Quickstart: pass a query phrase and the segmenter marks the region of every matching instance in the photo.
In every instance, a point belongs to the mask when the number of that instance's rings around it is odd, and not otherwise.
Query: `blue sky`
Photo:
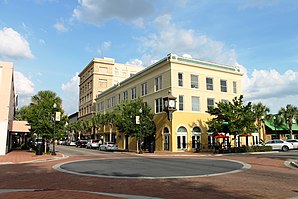
[[[193,58],[225,64],[241,66],[245,75],[243,79],[243,93],[246,101],[262,102],[270,108],[272,114],[288,104],[298,106],[298,2],[294,0],[81,0],[77,1],[53,0],[0,0],[0,61],[11,61],[15,63],[15,85],[21,106],[30,103],[30,97],[41,90],[51,90],[57,93],[63,100],[63,106],[66,112],[70,114],[78,110],[78,79],[77,74],[90,62],[93,57],[113,57],[117,63],[130,63],[147,66],[171,53],[191,55]]]

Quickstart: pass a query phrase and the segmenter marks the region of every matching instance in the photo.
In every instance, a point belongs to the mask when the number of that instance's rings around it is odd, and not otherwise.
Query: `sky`
[[[290,104],[298,107],[298,1],[294,0],[77,0],[0,0],[0,61],[14,62],[15,93],[19,96],[19,106],[28,105],[33,95],[42,90],[52,90],[63,100],[63,108],[67,114],[71,114],[78,111],[79,74],[88,63],[95,57],[113,57],[117,63],[125,63],[139,65],[146,67],[170,53],[181,55],[187,55],[197,59],[241,67],[243,74],[243,93],[245,101],[256,103],[261,102],[270,108],[270,113],[277,113],[280,108]]]

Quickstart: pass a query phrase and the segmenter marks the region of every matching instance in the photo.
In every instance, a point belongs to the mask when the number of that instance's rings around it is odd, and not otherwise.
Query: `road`
[[[24,195],[17,197],[11,193],[1,193],[0,198],[73,198],[71,194],[78,194],[76,198],[83,197],[90,199],[97,198],[102,198],[97,194],[106,194],[107,198],[170,198],[179,198],[183,199],[194,198],[239,198],[243,199],[258,198],[273,198],[278,199],[298,197],[298,170],[288,167],[284,164],[287,159],[297,159],[297,151],[282,152],[261,154],[238,154],[218,156],[197,154],[186,156],[174,156],[155,154],[147,154],[137,155],[133,153],[103,152],[97,150],[83,149],[67,146],[57,146],[57,150],[65,154],[69,157],[56,161],[52,161],[37,163],[6,165],[0,165],[0,190],[23,189],[28,191],[20,192]],[[245,169],[241,169],[237,172],[232,172],[222,175],[188,176],[173,178],[129,178],[127,175],[122,178],[111,178],[108,176],[96,176],[101,166],[108,174],[113,173],[116,177],[118,172],[129,171],[129,167],[137,166],[139,163],[143,163],[138,168],[143,168],[147,171],[155,167],[157,172],[162,170],[176,173],[183,171],[187,172],[191,169],[197,169],[199,173],[209,169],[223,169],[220,167],[227,167],[231,168],[230,161],[235,162],[242,162],[252,167]],[[87,169],[90,175],[80,175],[73,173],[62,172],[52,168],[58,165],[70,166],[76,169],[83,169],[88,166],[89,159],[93,165]],[[107,161],[112,161],[114,167],[108,167]],[[137,174],[142,174],[142,172],[135,170]],[[206,164],[210,164],[205,167],[199,164]],[[238,167],[239,163],[232,166]],[[149,163],[149,168],[145,166]],[[135,162],[128,162],[132,160]]]

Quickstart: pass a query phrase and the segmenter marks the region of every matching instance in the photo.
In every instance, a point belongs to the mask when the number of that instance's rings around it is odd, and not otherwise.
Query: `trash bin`
[[[39,143],[36,145],[36,155],[42,155],[43,151],[43,145]]]
[[[42,155],[43,153],[43,145],[44,147],[42,138],[36,138],[36,142],[35,140],[36,146],[36,155]]]
[[[154,153],[154,142],[151,142],[149,145],[149,153]]]

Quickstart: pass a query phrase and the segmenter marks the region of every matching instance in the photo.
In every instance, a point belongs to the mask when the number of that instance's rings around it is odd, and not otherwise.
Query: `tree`
[[[259,134],[261,130],[262,119],[266,118],[267,115],[270,111],[271,110],[260,102],[257,104],[253,104],[253,106],[252,106],[256,120],[258,129]]]
[[[291,139],[294,139],[292,128],[293,120],[294,120],[296,115],[298,114],[298,110],[297,107],[289,104],[284,108],[283,106],[279,111],[278,114],[282,115],[284,119],[284,121],[287,125],[289,129],[291,137]]]
[[[207,112],[214,117],[211,120],[207,122],[208,126],[215,131],[220,132],[224,132],[228,131],[232,135],[234,135],[235,146],[236,144],[236,139],[235,139],[237,135],[242,135],[249,134],[255,131],[256,129],[254,111],[253,113],[251,101],[246,105],[244,105],[243,100],[242,94],[239,98],[235,97],[232,102],[222,102],[216,103],[217,107],[209,107]]]
[[[154,114],[151,112],[151,108],[149,106],[145,105],[141,99],[137,99],[139,100],[130,101],[126,101],[116,107],[115,112],[115,122],[118,129],[120,131],[124,132],[125,135],[138,138],[137,139],[137,152],[139,149],[139,145],[140,139],[146,138],[152,136],[154,132],[153,133],[154,125],[153,118]],[[137,118],[139,118],[139,122],[136,122]]]
[[[61,106],[62,102],[61,98],[57,96],[55,92],[49,91],[39,91],[36,95],[32,96],[30,105],[27,106],[21,109],[19,118],[27,120],[30,125],[30,131],[31,135],[36,134],[41,137],[48,139],[53,138],[53,127],[54,129],[53,120],[53,104],[56,103],[57,107],[55,111],[61,112],[61,120],[58,122],[56,122],[56,129],[57,137],[62,137],[65,133],[65,124],[67,120],[67,116],[63,114],[64,112]]]

